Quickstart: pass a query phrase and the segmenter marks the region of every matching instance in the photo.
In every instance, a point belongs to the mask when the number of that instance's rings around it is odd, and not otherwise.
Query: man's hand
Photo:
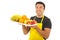
[[[25,26],[26,25],[22,25],[23,32],[25,35],[29,32],[30,28]]]
[[[33,25],[35,26],[28,26],[28,27],[36,29],[37,27],[37,25]]]

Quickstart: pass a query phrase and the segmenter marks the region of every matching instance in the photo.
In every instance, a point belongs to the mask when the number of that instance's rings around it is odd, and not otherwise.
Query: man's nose
[[[37,9],[39,11],[42,9]]]

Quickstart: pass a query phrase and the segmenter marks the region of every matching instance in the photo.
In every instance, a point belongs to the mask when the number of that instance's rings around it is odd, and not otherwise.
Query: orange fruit
[[[28,18],[26,18],[26,20],[31,20]]]
[[[21,23],[24,23],[24,19],[19,19],[20,24]]]
[[[26,15],[22,15],[22,19],[26,19],[28,17]]]

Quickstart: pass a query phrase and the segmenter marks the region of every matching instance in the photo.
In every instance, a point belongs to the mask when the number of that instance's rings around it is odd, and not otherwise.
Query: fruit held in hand
[[[31,21],[33,20],[29,20],[28,19],[27,24],[30,24],[31,26]]]
[[[11,20],[14,21],[18,22],[19,20],[20,18],[21,20],[21,16],[19,15],[15,15],[11,17]]]
[[[32,25],[38,23],[34,20],[29,20],[28,19],[27,24]]]
[[[31,25],[38,23],[34,20],[32,20],[31,23]]]
[[[19,21],[20,23],[24,23],[24,19],[20,19]]]
[[[28,17],[26,15],[22,15],[22,19],[26,19]]]
[[[25,20],[29,20],[29,17],[28,19],[26,15],[19,16],[21,15],[13,15],[11,18],[11,20],[17,22],[24,23]]]
[[[22,15],[21,19],[19,19],[19,22],[22,23],[27,23],[25,21],[29,20],[29,17],[28,19],[26,15]]]

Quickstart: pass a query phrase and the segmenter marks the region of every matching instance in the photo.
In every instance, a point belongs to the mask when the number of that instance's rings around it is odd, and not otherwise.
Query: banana
[[[14,21],[19,22],[19,19],[21,19],[21,16],[19,15],[15,15],[11,17],[11,20]]]

